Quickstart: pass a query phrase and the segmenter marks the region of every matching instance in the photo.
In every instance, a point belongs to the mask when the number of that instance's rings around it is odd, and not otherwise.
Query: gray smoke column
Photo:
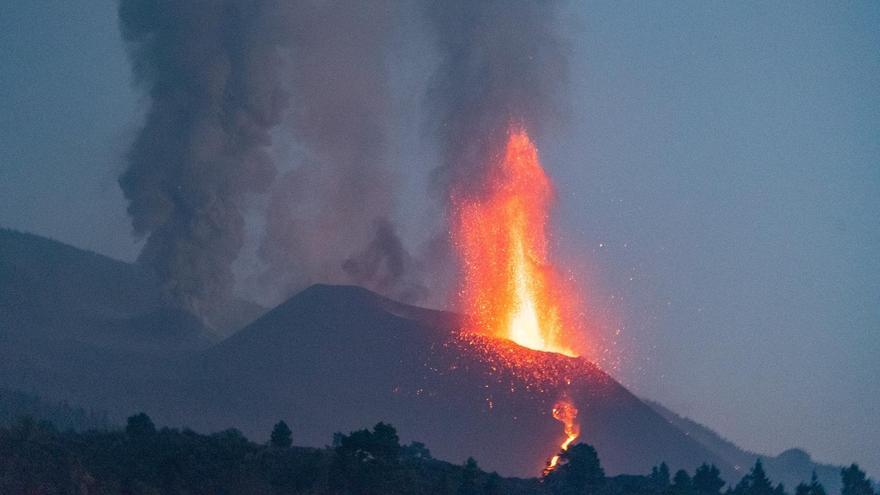
[[[423,300],[428,295],[427,290],[422,284],[419,274],[422,268],[406,249],[391,223],[385,219],[378,219],[375,223],[375,232],[373,240],[361,251],[344,262],[342,268],[355,283],[368,286],[381,293],[388,294],[401,301],[412,302]]]
[[[406,252],[390,221],[394,208],[395,182],[387,163],[391,102],[387,64],[395,19],[399,14],[397,1],[376,0],[369,2],[299,2],[289,4],[288,26],[295,40],[290,53],[292,99],[288,127],[300,150],[293,167],[273,188],[266,219],[267,229],[258,254],[266,265],[260,286],[274,288],[274,299],[283,298],[314,282],[356,283],[393,297],[412,300],[424,292],[414,278],[415,264]]]
[[[434,33],[442,61],[428,91],[428,122],[441,145],[442,161],[434,176],[445,199],[452,190],[459,194],[479,194],[485,186],[485,169],[502,145],[510,122],[523,123],[535,139],[560,119],[567,69],[564,43],[561,39],[557,16],[559,2],[532,0],[447,0],[427,3],[427,17]]]
[[[120,26],[131,59],[136,85],[144,91],[149,103],[144,124],[127,154],[127,168],[118,181],[129,203],[128,209],[135,232],[147,238],[139,260],[154,269],[161,281],[167,302],[195,313],[210,323],[212,313],[221,309],[230,296],[233,282],[230,266],[242,247],[244,236],[243,204],[249,194],[267,190],[275,171],[267,152],[271,128],[279,123],[287,101],[279,77],[278,47],[287,41],[274,2],[258,0],[120,0],[119,7]]]

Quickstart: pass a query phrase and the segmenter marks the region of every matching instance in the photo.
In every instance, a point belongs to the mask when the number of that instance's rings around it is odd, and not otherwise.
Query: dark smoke
[[[263,239],[257,252],[264,268],[258,279],[262,288],[281,298],[314,282],[358,283],[392,296],[413,300],[424,295],[422,267],[440,263],[418,263],[409,255],[393,228],[395,182],[388,165],[393,94],[389,82],[389,55],[397,23],[414,9],[425,9],[441,61],[428,93],[428,116],[442,149],[442,164],[433,174],[444,199],[452,192],[480,193],[484,170],[511,121],[524,122],[534,135],[557,119],[557,100],[565,74],[565,59],[555,24],[555,4],[536,1],[504,0],[435,2],[276,0],[120,0],[119,18],[137,82],[150,101],[144,125],[127,154],[127,168],[120,178],[135,232],[148,238],[139,260],[154,269],[161,280],[167,301],[211,321],[228,304],[235,282],[231,267],[245,244],[245,208],[251,197],[269,191]],[[275,182],[277,147],[271,147],[274,135],[294,150],[279,163],[287,171]]]
[[[267,152],[271,128],[279,123],[287,101],[279,80],[279,46],[284,43],[286,30],[274,20],[278,18],[275,2],[259,0],[121,0],[119,6],[120,29],[126,42],[136,82],[150,100],[145,123],[127,154],[127,168],[118,181],[129,203],[128,209],[135,232],[148,238],[139,260],[153,268],[162,282],[167,302],[199,315],[208,322],[230,297],[234,280],[230,268],[244,243],[243,203],[249,194],[267,190],[275,171]]]
[[[427,295],[427,290],[418,280],[413,278],[415,274],[419,273],[417,263],[405,248],[389,221],[381,219],[376,221],[375,237],[363,251],[348,259],[343,265],[343,269],[355,283],[372,287],[379,292],[394,294],[396,299],[405,302],[412,302],[423,300]]]
[[[532,0],[448,0],[428,3],[427,18],[434,31],[442,61],[428,91],[429,122],[441,145],[442,163],[434,177],[445,200],[452,191],[458,194],[479,194],[486,183],[484,175],[487,165],[499,151],[511,121],[523,125],[535,137],[560,120],[560,106],[567,70],[565,47],[560,37],[557,15],[559,2]]]
[[[297,163],[274,187],[268,210],[266,234],[259,254],[268,267],[262,279],[264,285],[273,285],[279,297],[284,297],[314,282],[356,283],[397,298],[414,298],[423,292],[412,282],[413,266],[389,220],[393,213],[395,182],[387,165],[391,106],[388,70],[388,55],[396,14],[396,2],[379,0],[370,2],[302,2],[292,9],[289,25],[295,40],[291,55],[293,97],[289,123],[292,134],[301,148]]]

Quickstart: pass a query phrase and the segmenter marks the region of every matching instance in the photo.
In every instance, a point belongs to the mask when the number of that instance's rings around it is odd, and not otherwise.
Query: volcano
[[[116,419],[144,410],[161,424],[186,426],[206,432],[235,426],[252,438],[265,438],[279,418],[291,425],[296,445],[322,446],[331,442],[334,432],[346,432],[384,421],[394,424],[404,441],[423,441],[438,458],[459,462],[472,455],[486,468],[506,475],[537,476],[566,437],[552,410],[563,392],[578,410],[580,441],[596,446],[607,473],[646,473],[659,462],[691,470],[704,461],[717,464],[728,479],[736,479],[733,465],[686,434],[586,359],[529,349],[497,337],[473,335],[462,339],[462,316],[400,304],[358,287],[318,285],[308,288],[224,340],[204,348],[178,345],[168,352],[168,332],[177,320],[154,317],[163,313],[151,299],[140,305],[137,293],[149,294],[149,284],[140,282],[133,266],[37,237],[10,233],[0,239],[4,254],[0,272],[4,328],[0,336],[0,385],[111,413]],[[550,370],[571,378],[570,385],[528,376],[528,371]],[[112,287],[135,287],[125,298],[94,297],[102,287],[111,292]],[[508,353],[533,366],[510,368],[503,363]],[[68,272],[90,282],[86,292],[69,280]],[[136,335],[137,346],[119,346],[121,335]],[[77,315],[44,322],[46,314]],[[114,324],[85,325],[108,317]],[[100,275],[112,268],[116,278]]]
[[[576,368],[579,372],[565,390],[580,411],[582,440],[596,446],[609,473],[642,473],[660,462],[691,469],[705,461],[728,469],[725,461],[693,441],[597,367],[583,359],[520,348],[511,342],[496,342],[487,347],[487,336],[464,340],[456,336],[462,320],[458,315],[403,305],[358,287],[315,285],[297,295],[220,344],[178,365],[156,393],[137,398],[163,423],[187,423],[200,430],[214,430],[235,425],[250,435],[264,437],[276,420],[286,419],[300,444],[319,446],[327,444],[334,432],[355,430],[384,420],[397,426],[402,438],[426,443],[438,458],[457,460],[472,456],[487,468],[508,475],[533,476],[539,473],[565,437],[551,411],[561,391],[556,386],[541,386],[485,357],[486,348],[503,349],[508,345],[522,360],[523,352],[542,369]]]

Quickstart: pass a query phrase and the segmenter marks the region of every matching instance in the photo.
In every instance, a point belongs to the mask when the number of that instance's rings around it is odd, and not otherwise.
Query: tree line
[[[335,434],[330,445],[324,448],[294,447],[294,434],[283,420],[275,425],[266,444],[253,443],[235,428],[207,435],[185,429],[157,428],[148,416],[142,413],[130,417],[124,430],[61,431],[51,423],[25,418],[8,427],[0,427],[0,494],[71,495],[242,494],[316,494],[361,495],[429,494],[446,495],[588,494],[603,495],[828,495],[816,478],[798,485],[792,494],[781,484],[772,484],[759,459],[749,473],[732,487],[722,480],[717,466],[703,464],[692,475],[682,469],[672,475],[664,462],[645,475],[606,476],[594,447],[579,443],[562,453],[557,467],[543,477],[526,479],[500,477],[497,473],[486,473],[472,457],[459,465],[434,459],[426,445],[415,441],[403,446],[393,425],[378,423],[373,428]],[[843,495],[875,495],[872,483],[855,463],[842,470]]]

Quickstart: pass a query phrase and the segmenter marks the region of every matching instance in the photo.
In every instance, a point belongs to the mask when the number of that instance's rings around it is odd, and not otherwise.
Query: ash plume
[[[244,242],[243,204],[249,194],[267,190],[276,171],[269,156],[270,130],[280,122],[287,99],[280,81],[278,48],[286,42],[286,29],[276,21],[278,4],[262,0],[197,1],[183,0],[121,0],[118,9],[121,31],[127,46],[136,84],[149,99],[144,124],[127,153],[127,167],[119,179],[135,233],[147,238],[139,260],[153,269],[159,277],[167,302],[201,316],[207,323],[229,298],[234,283],[231,268]]]
[[[292,99],[287,129],[299,147],[297,161],[273,188],[267,213],[267,228],[258,253],[266,266],[261,285],[274,287],[275,299],[286,297],[314,282],[356,283],[393,297],[411,299],[422,292],[413,281],[410,260],[390,221],[394,208],[395,181],[387,166],[391,103],[387,59],[398,5],[390,0],[370,2],[301,2],[291,11],[289,27],[295,40],[290,56]]]
[[[379,292],[393,294],[398,301],[411,302],[422,300],[427,296],[427,290],[416,276],[419,272],[417,262],[405,248],[391,223],[384,219],[380,219],[375,222],[375,237],[362,252],[356,254],[343,263],[342,268],[351,279],[359,285],[370,286]]]
[[[523,121],[534,134],[557,118],[556,100],[564,80],[565,58],[557,32],[554,3],[517,1],[373,2],[250,0],[120,0],[119,16],[137,84],[149,99],[145,122],[127,154],[127,167],[119,180],[136,233],[147,238],[140,260],[159,275],[167,302],[197,314],[207,321],[229,301],[235,284],[232,268],[245,242],[245,211],[252,196],[268,192],[264,232],[256,254],[263,266],[258,283],[278,300],[314,282],[358,283],[393,297],[414,300],[426,292],[417,279],[425,275],[424,265],[409,255],[393,227],[395,181],[387,164],[392,111],[387,58],[396,22],[408,8],[424,8],[442,61],[428,91],[428,113],[442,150],[442,164],[434,173],[435,188],[446,199],[452,191],[478,194],[485,185],[482,175],[512,120]],[[281,154],[273,139],[287,143],[293,153]],[[276,160],[284,171],[276,181]]]
[[[127,154],[127,168],[119,179],[136,234],[147,237],[139,260],[159,276],[167,303],[195,313],[208,323],[221,315],[235,284],[232,268],[245,242],[247,202],[255,195],[269,192],[264,233],[258,253],[265,267],[259,282],[281,299],[313,282],[358,283],[396,297],[420,293],[414,289],[408,258],[392,226],[394,182],[386,166],[390,102],[385,59],[395,14],[395,2],[339,2],[260,0],[193,1],[187,0],[120,0],[118,17],[137,83],[149,100],[145,123]],[[277,154],[272,138],[298,150],[293,167],[275,181]]]
[[[503,144],[508,126],[512,122],[526,125],[531,134],[539,134],[561,117],[560,105],[567,68],[564,44],[560,36],[557,16],[558,2],[521,0],[451,0],[440,2],[428,2],[426,12],[441,58],[441,63],[427,92],[431,129],[441,145],[441,164],[434,172],[435,185],[446,200],[450,191],[459,194],[480,194],[486,183],[484,175],[487,166]]]

